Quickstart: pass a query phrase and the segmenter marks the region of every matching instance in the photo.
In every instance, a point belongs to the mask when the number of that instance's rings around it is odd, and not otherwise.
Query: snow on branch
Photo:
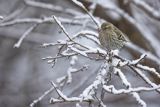
[[[157,63],[158,64],[160,64],[160,59],[152,53],[143,49],[135,44],[131,42],[129,44],[128,42],[126,46],[131,49],[135,52],[137,52],[139,54],[144,54],[145,53],[147,55],[146,58],[151,60]]]
[[[134,72],[138,74],[141,78],[142,79],[150,86],[153,87],[157,87],[157,85],[151,81],[148,77],[145,77],[147,76],[143,73],[142,72],[140,69],[130,66],[129,66]],[[160,89],[156,89],[156,90],[160,95]],[[159,74],[158,71],[157,73]]]
[[[157,72],[155,68],[153,68],[143,65],[139,64],[138,63],[136,67],[143,70],[150,72],[154,74],[156,75],[154,76],[158,76],[156,77],[160,78],[160,74]]]
[[[84,5],[80,2],[76,0],[72,0],[72,2],[73,2],[77,5],[81,7],[90,17],[96,25],[98,29],[99,28],[100,28],[99,22],[95,19],[93,15],[89,13],[89,12]]]
[[[83,71],[88,69],[88,67],[89,66],[85,65],[81,68],[77,69],[75,69],[71,67],[69,67],[67,71],[67,75],[59,78],[57,78],[57,83],[61,84],[59,85],[62,86],[63,86],[65,82],[68,84],[72,82],[72,74],[75,73],[80,72],[78,71]]]
[[[108,92],[115,94],[127,94],[132,92],[136,92],[147,91],[152,91],[160,88],[160,86],[156,86],[152,88],[146,87],[130,88],[131,89],[117,89],[119,90],[115,89],[116,88],[112,85],[108,86],[104,85],[103,88]]]
[[[127,80],[125,76],[121,71],[120,69],[116,68],[114,68],[115,73],[119,75],[123,84],[128,88],[126,89],[115,89],[113,85],[109,85],[107,84],[111,78],[111,76],[107,76],[109,72],[112,72],[112,70],[110,66],[112,66],[112,63],[111,65],[109,64],[108,66],[107,62],[103,64],[99,70],[98,74],[97,75],[96,80],[83,91],[81,95],[80,93],[80,97],[82,101],[86,102],[86,99],[92,99],[92,101],[96,100],[100,103],[103,104],[103,103],[102,99],[98,98],[97,98],[96,94],[98,89],[99,89],[102,85],[106,92],[108,92],[114,94],[129,94],[133,95],[133,96],[141,106],[146,107],[146,103],[142,100],[137,92],[145,91],[149,91],[158,90],[160,87],[160,86],[156,85],[150,88],[151,87],[142,87],[132,88],[130,83]],[[79,97],[76,99],[72,100],[67,98],[67,100],[65,99],[66,100],[52,98],[51,100],[52,104],[56,103],[69,102],[76,102],[80,101]],[[131,62],[125,65],[126,66],[130,66],[134,68],[141,60],[145,58],[146,55],[142,54],[140,58],[132,61],[128,61],[129,62]],[[123,62],[126,61],[128,60],[126,60],[120,58]],[[145,76],[141,78],[148,78]],[[117,58],[119,57],[114,57]],[[135,62],[137,63],[134,63]]]
[[[83,45],[80,45],[82,44],[75,42],[73,39],[72,40],[70,36],[61,23],[57,18],[58,17],[54,16],[53,17],[55,21],[59,26],[62,30],[69,40],[82,47],[87,49],[87,47]]]
[[[0,20],[3,20],[4,18],[4,17],[0,15]]]
[[[20,47],[22,42],[24,38],[32,32],[38,25],[39,24],[34,24],[36,25],[31,26],[29,29],[24,32],[24,33],[17,42],[17,43],[14,44],[14,48],[19,48]]]
[[[102,100],[99,98],[97,98],[95,93],[97,93],[98,88],[101,87],[101,84],[105,84],[107,82],[105,78],[104,78],[107,72],[108,71],[110,71],[109,67],[107,71],[107,68],[103,66],[99,69],[99,72],[97,76],[95,81],[83,91],[80,95],[83,99],[81,100],[89,99],[93,99],[98,101],[102,103],[100,104],[103,104]],[[156,85],[153,86],[155,87],[149,88],[145,87],[131,88],[131,84],[127,81],[125,77],[122,73],[123,72],[117,71],[121,78],[122,82],[122,83],[126,85],[126,87],[130,87],[128,89],[124,89],[118,90],[114,89],[114,87],[112,87],[108,88],[108,92],[109,91],[113,90],[113,88],[115,93],[112,94],[118,94],[127,93],[125,94],[129,93],[133,95],[133,97],[135,97],[137,101],[141,106],[146,107],[146,103],[141,99],[137,92],[142,91],[149,91],[156,90],[160,87]],[[140,66],[139,62],[146,58],[146,55],[144,54],[142,54],[139,59],[133,60],[134,61],[129,61],[120,57],[116,55],[113,57],[120,60],[119,65],[116,66],[121,66],[121,65],[125,66],[129,66],[138,69],[137,65],[138,66]],[[90,47],[87,48],[92,50],[83,51],[78,49],[78,52],[76,48],[77,47],[72,48],[68,48],[70,49],[77,53],[81,53],[78,55],[86,56],[86,59],[88,55],[86,55],[87,53],[85,52],[90,52],[95,53],[97,52],[98,55],[106,56],[108,55],[104,55],[103,51],[97,51],[94,50]],[[52,101],[57,103],[63,102],[63,100],[56,100],[52,98]],[[71,102],[75,102],[78,100],[71,100]],[[144,78],[148,78],[145,76],[141,77]],[[111,79],[108,76],[107,80]],[[106,89],[107,85],[106,84],[104,89]],[[141,69],[145,70],[147,69],[143,69],[141,66]],[[147,70],[153,70],[148,68]],[[63,80],[67,77],[64,78],[60,80]],[[75,35],[74,37],[79,37]],[[156,71],[157,75],[159,75]],[[126,64],[121,64],[124,63]],[[108,67],[110,66],[106,66]],[[84,52],[81,52],[82,51]]]
[[[142,54],[139,59],[134,60],[129,63],[132,65],[136,65],[137,64],[147,56],[146,54]]]
[[[125,59],[118,55],[114,52],[110,55],[104,50],[99,47],[95,48],[81,44],[74,40],[77,38],[82,34],[84,35],[80,37],[85,37],[85,35],[93,35],[91,36],[87,36],[87,38],[91,38],[88,40],[94,41],[98,41],[97,34],[93,32],[87,31],[81,31],[73,35],[70,35],[62,24],[60,20],[54,16],[53,17],[54,19],[57,24],[62,31],[63,31],[67,38],[66,40],[59,40],[55,43],[46,43],[41,46],[48,47],[48,46],[59,47],[59,48],[58,52],[55,57],[50,56],[42,59],[47,60],[48,60],[49,64],[53,64],[55,65],[59,59],[60,58],[71,58],[70,63],[70,65],[67,70],[66,75],[59,78],[57,78],[57,84],[59,84],[60,85],[55,85],[52,81],[52,84],[56,92],[59,96],[59,98],[54,98],[53,96],[50,100],[51,104],[67,102],[73,102],[77,103],[86,102],[90,103],[94,102],[98,102],[98,104],[104,107],[105,106],[104,101],[104,97],[105,93],[118,94],[131,94],[142,107],[146,107],[146,103],[141,98],[138,92],[142,92],[147,91],[147,92],[155,90],[160,93],[160,86],[152,82],[142,71],[146,71],[151,72],[158,77],[159,77],[160,74],[153,68],[140,64],[140,62],[144,60],[147,56],[145,53],[141,55],[138,59],[132,60]],[[63,89],[65,88],[66,84],[66,83],[71,84],[75,76],[72,74],[80,71],[87,70],[88,66],[82,66],[82,68],[75,68],[74,66],[79,56],[95,61],[99,60],[103,63],[100,68],[95,72],[97,72],[95,80],[89,85],[76,97],[67,97],[59,88],[63,87]],[[120,69],[122,67],[128,67],[141,77],[150,87],[138,87],[132,88],[131,83],[129,83],[127,79]],[[116,89],[113,85],[109,85],[110,79],[111,81],[114,74],[112,73],[115,72],[115,74],[119,76],[122,83],[127,88],[123,89]],[[93,54],[97,57],[90,56],[90,54]],[[101,96],[100,98],[97,94],[98,92]],[[102,92],[98,90],[103,89]],[[99,44],[99,41],[95,43]],[[113,59],[110,62],[109,59]]]
[[[111,76],[108,75],[109,72],[112,72],[112,67],[110,67],[112,64],[111,65],[106,62],[100,67],[100,68],[95,81],[84,90],[80,96],[80,97],[67,98],[62,95],[62,94],[61,92],[61,95],[59,91],[56,92],[61,96],[62,96],[62,99],[59,99],[51,98],[50,102],[53,104],[57,103],[68,102],[90,102],[90,100],[94,101],[95,100],[103,104],[103,101],[99,98],[97,98],[96,94],[98,89],[103,86],[103,87],[107,93],[108,92],[114,94],[129,94],[133,95],[133,96],[142,107],[146,107],[146,103],[142,100],[137,92],[145,91],[149,91],[158,90],[160,87],[159,85],[153,85],[155,83],[151,83],[152,85],[154,87],[142,87],[132,88],[130,83],[127,80],[125,76],[121,71],[120,69],[116,68],[114,68],[115,74],[118,74],[121,79],[122,83],[128,88],[126,89],[118,89],[118,90],[114,88],[114,85],[108,85],[108,81],[109,82],[111,78],[112,80]],[[132,62],[125,65],[123,66],[130,66],[136,69],[139,69],[134,67],[136,67],[135,65],[139,63],[141,60],[145,58],[145,55],[140,55],[142,56],[138,59],[132,61],[128,61],[128,62]],[[121,59],[123,62],[128,60],[126,60],[122,59],[118,57],[114,57]],[[142,78],[148,78],[142,74],[143,75]],[[100,53],[103,54],[105,53]],[[137,63],[132,63],[135,62]],[[148,79],[147,81],[149,81]]]
[[[66,31],[62,24],[61,23],[57,18],[58,17],[53,16],[53,17],[55,21],[60,27],[65,34],[68,38],[68,39],[72,41],[72,40],[69,35]]]
[[[35,104],[39,102],[46,96],[52,92],[52,91],[56,88],[52,87],[50,89],[44,92],[44,94],[43,94],[38,98],[31,103],[30,106],[30,107],[34,107]]]
[[[44,23],[48,23],[53,24],[55,22],[65,35],[67,39],[61,40],[57,40],[57,42],[51,43],[46,43],[42,44],[42,47],[56,47],[58,51],[57,51],[56,55],[43,58],[45,60],[54,67],[55,66],[60,66],[55,64],[61,59],[68,58],[69,62],[69,66],[66,70],[66,74],[62,77],[56,78],[56,83],[51,82],[52,86],[49,90],[45,91],[41,96],[33,101],[30,105],[32,107],[46,96],[53,91],[60,97],[56,98],[53,96],[50,100],[51,104],[68,102],[69,103],[78,103],[79,105],[84,102],[90,103],[98,103],[98,107],[106,107],[104,96],[108,93],[115,95],[123,94],[130,95],[135,98],[139,105],[143,107],[147,106],[146,102],[141,98],[139,92],[143,92],[156,91],[160,94],[160,86],[153,82],[146,76],[144,72],[148,72],[153,73],[156,77],[160,78],[160,75],[156,69],[145,65],[141,64],[142,61],[148,58],[160,64],[160,62],[157,56],[144,50],[140,48],[135,45],[130,45],[131,48],[135,50],[141,54],[139,58],[131,60],[124,58],[120,56],[114,51],[111,53],[101,48],[99,41],[97,29],[98,29],[100,25],[98,20],[92,15],[91,11],[88,11],[86,7],[79,1],[75,0],[72,0],[72,2],[83,9],[86,13],[86,14],[75,11],[71,9],[65,9],[60,6],[56,6],[52,4],[46,3],[30,0],[24,0],[25,5],[51,10],[55,12],[61,12],[66,13],[74,17],[73,19],[58,17],[54,15],[51,17],[44,17],[43,19],[37,18],[32,18],[16,19],[0,23],[0,27],[11,26],[11,25],[29,23],[34,23],[34,25],[27,29],[14,46],[15,47],[20,47],[25,37],[31,33],[39,24]],[[89,67],[93,67],[93,65],[84,64],[80,67],[76,67],[77,62],[79,61],[79,57],[90,61],[90,60],[97,64],[100,63],[100,67],[94,71],[90,71],[96,76],[92,82],[88,84],[84,88],[83,84],[85,83],[88,78],[83,78],[82,82],[78,86],[79,89],[83,86],[82,92],[76,94],[79,96],[72,97],[72,93],[69,97],[62,92],[68,84],[72,84],[74,80],[74,76],[81,71],[85,71],[89,70]],[[138,28],[143,35],[149,42],[153,47],[158,46],[159,42],[154,38],[150,38],[152,37],[150,33],[144,33],[143,28],[138,21],[120,8],[107,5],[109,6],[105,6],[101,4],[103,8],[117,12],[121,16],[137,28]],[[63,25],[66,23],[79,25],[83,25],[82,20],[90,18],[94,22],[97,28],[92,27],[95,31],[86,30],[82,30],[73,35],[71,35]],[[131,83],[127,79],[121,68],[126,67],[135,73],[144,81],[145,81],[148,86],[136,87],[133,88]],[[134,0],[133,3],[142,8],[150,14],[155,17],[159,17],[158,13],[150,13],[154,10],[142,1]],[[125,87],[120,89],[116,89],[114,84],[110,83],[111,80],[114,80],[113,75],[119,76],[120,81]],[[75,41],[81,37],[89,39],[92,42],[98,47],[94,48],[88,45],[83,45],[85,44]],[[91,5],[91,9],[95,10],[97,3]],[[159,51],[155,48],[155,52],[159,55]],[[3,20],[3,17],[0,16],[0,20]],[[87,27],[86,22],[84,27]],[[85,16],[88,15],[88,17]]]
[[[131,87],[131,83],[129,83],[129,82],[124,74],[120,69],[116,68],[114,68],[114,73],[117,74],[120,78],[123,84],[124,85],[125,85],[127,89],[133,88]],[[141,99],[139,94],[136,92],[132,92],[130,93],[142,107],[146,107],[146,103]]]
[[[61,90],[59,90],[54,82],[50,82],[52,83],[52,85],[61,99],[59,99],[51,98],[50,101],[51,104],[59,103],[68,102],[83,102],[81,101],[86,102],[90,102],[93,100],[91,99],[83,99],[79,97],[72,97],[70,98],[63,94]]]

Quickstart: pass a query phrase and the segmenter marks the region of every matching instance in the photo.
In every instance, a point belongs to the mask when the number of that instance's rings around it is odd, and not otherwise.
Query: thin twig
[[[24,38],[32,32],[38,25],[39,24],[34,24],[34,25],[29,28],[29,29],[25,31],[23,35],[21,36],[17,42],[17,43],[14,44],[14,48],[19,48],[20,47],[22,42]]]
[[[118,68],[114,68],[114,73],[118,75],[120,78],[123,84],[124,85],[125,85],[127,89],[128,89],[132,88],[131,84],[127,79],[123,72],[119,69]],[[146,103],[141,99],[139,94],[137,92],[134,92],[130,93],[142,107],[146,107]]]
[[[70,41],[72,41],[71,37],[69,35],[66,31],[64,27],[63,27],[61,23],[57,18],[58,17],[53,16],[53,17],[55,21],[60,27],[67,37]]]
[[[130,68],[142,78],[146,83],[152,87],[156,87],[157,85],[154,83],[150,81],[150,79],[145,76],[140,70],[135,68],[131,66],[128,67]],[[156,90],[160,95],[160,89],[156,89]]]
[[[99,24],[98,23],[94,17],[93,17],[91,13],[90,15],[90,13],[82,3],[76,0],[72,0],[72,2],[73,2],[77,5],[81,7],[90,17],[94,23],[95,23],[98,28],[100,28]]]
[[[54,90],[54,87],[51,87],[50,89],[44,92],[44,94],[43,94],[38,98],[31,103],[30,106],[30,107],[34,107],[34,105],[38,103],[40,101],[46,96]]]
[[[57,17],[53,15],[53,17],[55,21],[59,26],[62,30],[69,40],[82,47],[86,49],[87,49],[89,48],[85,46],[80,44],[81,43],[78,43],[73,40],[72,39],[66,31],[62,24],[61,23],[57,18]]]

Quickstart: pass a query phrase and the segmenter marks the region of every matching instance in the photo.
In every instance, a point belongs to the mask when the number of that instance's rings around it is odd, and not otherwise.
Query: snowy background
[[[97,35],[98,31],[96,26],[84,10],[70,0],[0,0],[0,107],[28,107],[33,101],[39,97],[46,91],[52,87],[50,81],[56,82],[57,78],[65,76],[73,60],[74,66],[76,69],[84,67],[82,66],[87,66],[87,70],[73,74],[72,83],[63,88],[63,93],[68,96],[79,96],[87,86],[89,86],[95,79],[98,70],[103,61],[99,61],[91,60],[82,56],[65,58],[60,58],[52,69],[52,64],[48,64],[46,60],[41,59],[50,56],[54,57],[58,53],[58,48],[52,47],[43,48],[42,43],[48,43],[57,42],[57,40],[67,40],[65,35],[58,25],[51,20],[51,16],[54,15],[61,21],[67,32],[71,35],[75,35],[79,31],[95,33]],[[80,0],[92,15],[101,23],[105,20],[111,22],[125,33],[130,40],[130,43],[120,50],[120,56],[127,59],[131,60],[139,58],[144,53],[148,56],[140,63],[153,68],[160,73],[160,24],[160,0]],[[107,107],[138,107],[140,106],[131,95],[122,94],[122,95],[105,94],[104,102]],[[160,94],[155,91],[150,91],[148,92],[141,92],[139,94],[149,107],[159,107]],[[149,86],[140,77],[127,67],[123,68],[123,72],[126,76],[128,80],[132,85],[132,87]],[[75,103],[50,104],[49,101],[51,97],[55,97],[58,95],[53,90],[34,106],[37,107],[62,107],[64,106],[75,107]],[[80,38],[76,41],[86,46],[95,48],[98,46],[92,41],[85,38]],[[144,72],[150,80],[156,84],[160,84],[160,78],[149,72]],[[111,84],[114,84],[117,89],[122,88],[121,82],[116,76],[111,80]],[[17,46],[19,38],[25,35],[21,44]],[[88,106],[85,102],[82,106]],[[31,28],[31,32],[27,33]]]

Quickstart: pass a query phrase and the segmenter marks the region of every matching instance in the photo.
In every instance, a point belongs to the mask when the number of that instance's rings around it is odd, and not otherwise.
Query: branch
[[[59,26],[67,37],[70,41],[72,41],[71,37],[69,35],[66,31],[62,24],[61,23],[57,18],[58,17],[53,16],[53,17],[55,21]]]
[[[144,54],[145,53],[147,55],[146,58],[151,60],[155,62],[159,65],[160,65],[160,59],[156,56],[150,52],[143,49],[135,44],[131,42],[129,44],[128,42],[126,46],[131,49],[135,52],[139,53],[140,54]]]
[[[69,98],[62,93],[58,88],[57,90],[56,84],[55,86],[54,82],[51,82],[53,86],[60,98],[61,98],[63,99],[59,99],[51,98],[50,101],[51,104],[59,103],[68,102],[90,102],[93,100],[91,99],[86,99],[88,98],[84,99],[77,97],[73,97]]]
[[[156,75],[154,76],[157,76],[160,80],[160,74],[155,70],[157,69],[153,68],[139,64],[137,64],[136,67],[143,70],[150,72],[154,74]]]
[[[54,16],[53,17],[55,21],[59,26],[62,30],[69,40],[78,45],[84,48],[89,49],[87,47],[78,43],[71,39],[71,38],[68,33],[68,31],[67,33],[65,29],[59,20]]]
[[[138,68],[135,68],[131,66],[129,66],[132,70],[140,76],[146,83],[152,87],[157,87],[157,85],[149,80],[149,78],[144,75]],[[156,89],[156,90],[160,95],[160,89]]]
[[[67,71],[67,75],[59,78],[57,78],[57,83],[62,84],[62,81],[63,83],[66,79],[67,81],[67,83],[71,83],[72,81],[72,74],[75,73],[89,69],[88,68],[87,64],[86,66],[85,64],[84,66],[78,69],[74,69],[69,67]]]
[[[34,107],[34,105],[38,103],[40,101],[46,96],[54,90],[54,87],[51,87],[50,89],[44,92],[44,94],[43,94],[37,99],[33,101],[30,105],[30,107]]]
[[[25,10],[26,6],[24,6],[22,7],[17,9],[13,12],[11,13],[3,19],[3,22],[6,22],[17,17],[19,15]]]
[[[0,20],[3,20],[4,18],[4,17],[0,15]]]
[[[95,16],[91,16],[93,15],[89,13],[89,12],[84,5],[80,2],[76,0],[72,0],[72,2],[73,2],[84,10],[90,17],[97,27],[98,28],[100,28],[98,21],[97,22],[95,18],[93,17]]]
[[[155,68],[153,71],[153,68],[145,67],[144,67],[139,64],[133,65],[135,64],[130,63],[132,64],[128,63],[131,61],[128,61],[120,57],[115,55],[115,57],[121,60],[123,60],[121,61],[125,63],[123,64],[124,63],[120,64],[121,63],[120,61],[118,65],[124,65],[122,66],[126,65],[130,68],[142,78],[146,83],[152,87],[157,87],[157,85],[149,80],[149,78],[144,75],[139,69],[139,68],[143,70],[150,70],[148,71],[154,73],[158,78],[160,74],[157,72],[156,72]],[[157,92],[160,93],[160,89],[156,89]],[[140,60],[142,58],[143,60],[143,57],[140,57]],[[142,56],[144,56],[143,54]]]
[[[60,99],[51,98],[50,100],[50,104],[60,103],[69,102],[67,103],[78,102],[85,102],[89,103],[92,102],[92,99],[83,99],[76,97],[70,97],[72,98],[68,98],[64,100]]]
[[[141,61],[148,55],[145,54],[143,54],[140,56],[141,57],[135,60],[129,62],[131,63],[128,64],[132,65],[136,65]]]
[[[130,83],[128,81],[126,77],[123,72],[119,69],[118,68],[114,68],[114,73],[117,74],[120,78],[124,86],[125,85],[127,88],[128,89],[132,88]],[[130,93],[142,107],[146,107],[146,103],[142,100],[137,92],[133,92],[131,93]]]
[[[126,66],[126,65],[132,68],[140,69],[146,71],[150,72],[154,74],[159,78],[160,78],[160,74],[157,72],[155,68],[153,68],[139,64],[139,62],[145,58],[146,56],[146,54],[142,54],[140,57],[140,58],[137,59],[132,61],[129,61],[125,59],[120,57],[121,56],[114,55],[114,57],[121,60],[118,64],[117,66],[123,67],[121,66]]]
[[[152,91],[155,90],[160,89],[160,85],[156,86],[152,88],[146,87],[139,87],[135,88],[123,89],[117,89],[119,90],[115,89],[116,88],[112,85],[108,86],[104,85],[103,88],[108,92],[114,94],[128,94],[134,92],[148,91]]]
[[[39,24],[36,24],[34,25],[24,32],[24,33],[19,39],[17,42],[17,43],[14,44],[14,48],[19,48],[20,47],[22,42],[24,38],[32,32],[38,25]]]

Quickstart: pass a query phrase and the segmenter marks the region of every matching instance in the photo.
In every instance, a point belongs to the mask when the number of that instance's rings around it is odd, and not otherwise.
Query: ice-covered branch
[[[142,74],[142,71],[137,68],[135,68],[131,66],[129,66],[132,70],[140,76],[149,86],[153,87],[157,87],[157,85],[150,80],[143,72]],[[156,89],[157,92],[160,93],[160,89]]]
[[[69,103],[76,102],[74,103],[81,102],[85,102],[89,103],[92,102],[92,99],[82,99],[78,97],[70,97],[72,98],[68,98],[64,100],[63,99],[59,99],[51,98],[50,101],[51,104],[59,103],[63,103],[68,102]]]
[[[97,93],[99,88],[103,86],[105,84],[107,85],[108,83],[111,79],[111,74],[112,70],[111,69],[111,65],[109,64],[107,64],[106,60],[101,66],[99,70],[98,71],[96,78],[96,80],[85,89],[80,96],[82,97],[82,99],[90,98],[96,100],[98,100],[99,104],[103,107],[105,107],[104,102],[103,104],[103,100],[102,98],[98,98],[96,93]],[[101,94],[103,94],[102,97],[104,94],[103,90],[102,89]]]
[[[130,65],[136,65],[147,56],[146,54],[142,54],[140,57],[140,58],[137,59],[130,62]]]
[[[0,20],[3,20],[5,18],[2,16],[0,16]]]
[[[116,68],[114,68],[114,73],[118,75],[120,78],[124,86],[125,85],[127,88],[128,89],[133,88],[131,86],[131,82],[130,84],[126,77],[120,69]],[[137,92],[134,92],[130,93],[142,107],[146,107],[146,103],[141,99],[139,94]]]
[[[54,82],[51,82],[54,88],[61,99],[57,99],[53,98],[50,99],[50,103],[52,104],[66,102],[90,102],[93,100],[88,98],[83,99],[79,97],[72,97],[70,98],[63,94],[62,91],[60,91],[57,87]]]
[[[57,18],[58,17],[54,16],[53,17],[55,21],[59,26],[62,30],[69,40],[82,47],[88,49],[86,46],[82,45],[81,44],[74,41],[70,36],[61,23]]]
[[[60,27],[64,33],[68,38],[71,42],[72,40],[71,38],[61,23],[57,18],[58,17],[53,16],[53,17],[55,21]]]
[[[151,60],[157,63],[158,64],[160,64],[160,59],[152,53],[149,51],[147,51],[142,48],[131,42],[129,44],[128,42],[126,46],[131,49],[135,52],[137,52],[139,54],[144,54],[145,53],[147,55],[146,58]]]
[[[136,92],[147,91],[152,91],[160,88],[160,86],[156,86],[152,88],[146,87],[141,87],[126,89],[117,89],[119,90],[115,89],[116,88],[112,85],[108,86],[104,85],[103,87],[107,92],[115,94],[128,94],[132,92]]]
[[[135,59],[137,60],[130,61],[116,55],[114,55],[115,57],[121,60],[118,64],[118,66],[128,66],[134,70],[135,70],[135,69],[139,71],[138,69],[139,69],[150,72],[157,76],[159,79],[160,77],[160,73],[159,75],[158,70],[157,72],[155,68],[153,68],[139,64],[139,62],[145,58],[146,56],[146,54],[143,54],[139,57],[141,58]]]
[[[52,92],[52,91],[56,88],[52,87],[50,89],[44,92],[44,94],[43,94],[38,98],[31,103],[30,106],[30,107],[34,107],[34,105],[38,103],[40,101],[46,96]]]
[[[19,15],[25,10],[25,6],[22,7],[17,9],[13,12],[11,13],[7,16],[5,16],[5,18],[3,19],[3,23],[5,21],[6,22],[12,19],[13,19]]]
[[[160,75],[156,70],[155,68],[152,68],[144,65],[138,64],[137,63],[136,67],[143,70],[150,72],[156,76],[160,79]]]
[[[75,69],[70,67],[69,69],[68,67],[67,74],[68,75],[58,78],[57,79],[57,83],[62,84],[63,84],[64,81],[67,81],[68,84],[72,82],[72,74],[74,73],[78,73],[76,72],[87,70],[87,65],[85,66],[81,67],[83,68]],[[61,84],[61,86],[62,86],[62,85]]]
[[[39,24],[36,24],[32,26],[27,30],[26,30],[22,36],[20,38],[17,43],[14,44],[14,48],[19,48],[20,47],[22,42],[24,38],[32,32],[38,25]]]
[[[100,28],[99,22],[95,19],[93,15],[90,13],[89,12],[84,5],[80,2],[76,0],[72,0],[75,4],[82,8],[90,17],[96,25],[98,29],[99,28]]]
[[[105,107],[104,100],[104,96],[107,92],[115,95],[120,94],[124,94],[131,95],[135,98],[139,105],[143,107],[147,106],[140,96],[138,92],[142,92],[146,91],[147,92],[155,90],[160,93],[160,86],[153,82],[147,77],[143,71],[152,73],[160,79],[160,75],[156,69],[145,65],[141,64],[142,61],[148,58],[154,60],[158,65],[160,62],[158,56],[160,56],[160,51],[156,49],[160,44],[156,37],[152,36],[152,33],[146,31],[145,27],[141,26],[140,22],[118,6],[104,5],[97,2],[92,2],[91,6],[88,10],[80,1],[76,0],[72,0],[72,2],[84,10],[87,13],[82,13],[71,9],[63,8],[63,7],[48,3],[31,0],[24,0],[26,6],[38,7],[39,8],[51,10],[53,12],[59,12],[64,13],[70,16],[70,18],[60,17],[55,17],[59,14],[54,15],[51,17],[35,18],[31,18],[15,19],[7,21],[3,21],[4,18],[0,16],[1,24],[0,22],[0,27],[12,26],[12,25],[28,23],[27,24],[33,23],[31,24],[35,24],[28,29],[27,29],[20,38],[18,42],[13,47],[19,47],[26,36],[30,34],[39,24],[44,23],[51,24],[56,23],[59,29],[64,33],[66,38],[63,40],[57,40],[57,42],[51,43],[45,43],[41,46],[46,48],[51,46],[56,47],[57,51],[55,55],[52,55],[42,59],[46,61],[53,66],[57,65],[58,66],[62,66],[57,64],[59,59],[66,58],[70,59],[69,66],[66,70],[65,68],[66,74],[60,78],[56,78],[56,84],[52,82],[52,87],[48,90],[41,96],[37,99],[33,101],[30,105],[32,107],[38,102],[40,101],[47,95],[54,90],[58,94],[59,98],[54,98],[54,95],[50,100],[50,104],[69,102],[74,102],[78,103],[85,102],[89,103],[94,102],[99,103],[99,106]],[[146,42],[150,44],[153,48],[157,56],[143,49],[138,47],[134,44],[129,45],[128,47],[141,54],[139,58],[132,60],[127,59],[120,56],[113,51],[112,55],[104,49],[101,49],[101,45],[99,42],[98,33],[98,29],[100,25],[98,18],[95,18],[94,14],[93,14],[96,8],[97,4],[101,6],[104,10],[108,10],[112,11],[116,13],[139,30]],[[95,63],[103,63],[101,66],[91,73],[93,76],[93,72],[96,76],[95,80],[85,87],[83,86],[85,83],[89,78],[86,76],[77,86],[73,87],[73,90],[77,91],[77,89],[83,87],[83,91],[79,93],[77,97],[70,97],[72,93],[68,96],[63,93],[63,89],[65,89],[65,86],[73,83],[75,73],[86,70],[89,70],[87,64],[83,64],[82,66],[76,67],[77,61],[79,61],[79,57],[91,61],[91,60]],[[151,87],[137,87],[133,88],[131,83],[127,79],[127,78],[120,68],[125,67],[131,70],[135,73]],[[147,12],[151,16],[157,18],[159,21],[159,14],[147,4],[143,1],[134,0],[130,2],[134,4],[143,10]],[[82,25],[82,30],[72,35],[67,30],[63,25],[65,24],[78,25]],[[114,84],[110,84],[110,80],[115,80],[111,76],[117,74],[125,88],[119,89],[115,88]],[[81,38],[89,39],[89,41],[93,43],[98,47],[94,47],[87,45],[85,45],[77,40]],[[90,22],[88,25],[88,21],[92,21],[96,24],[93,27],[93,23],[89,26]],[[23,10],[16,11],[13,15],[21,13]],[[91,27],[93,31],[87,29],[83,29],[87,27]]]

